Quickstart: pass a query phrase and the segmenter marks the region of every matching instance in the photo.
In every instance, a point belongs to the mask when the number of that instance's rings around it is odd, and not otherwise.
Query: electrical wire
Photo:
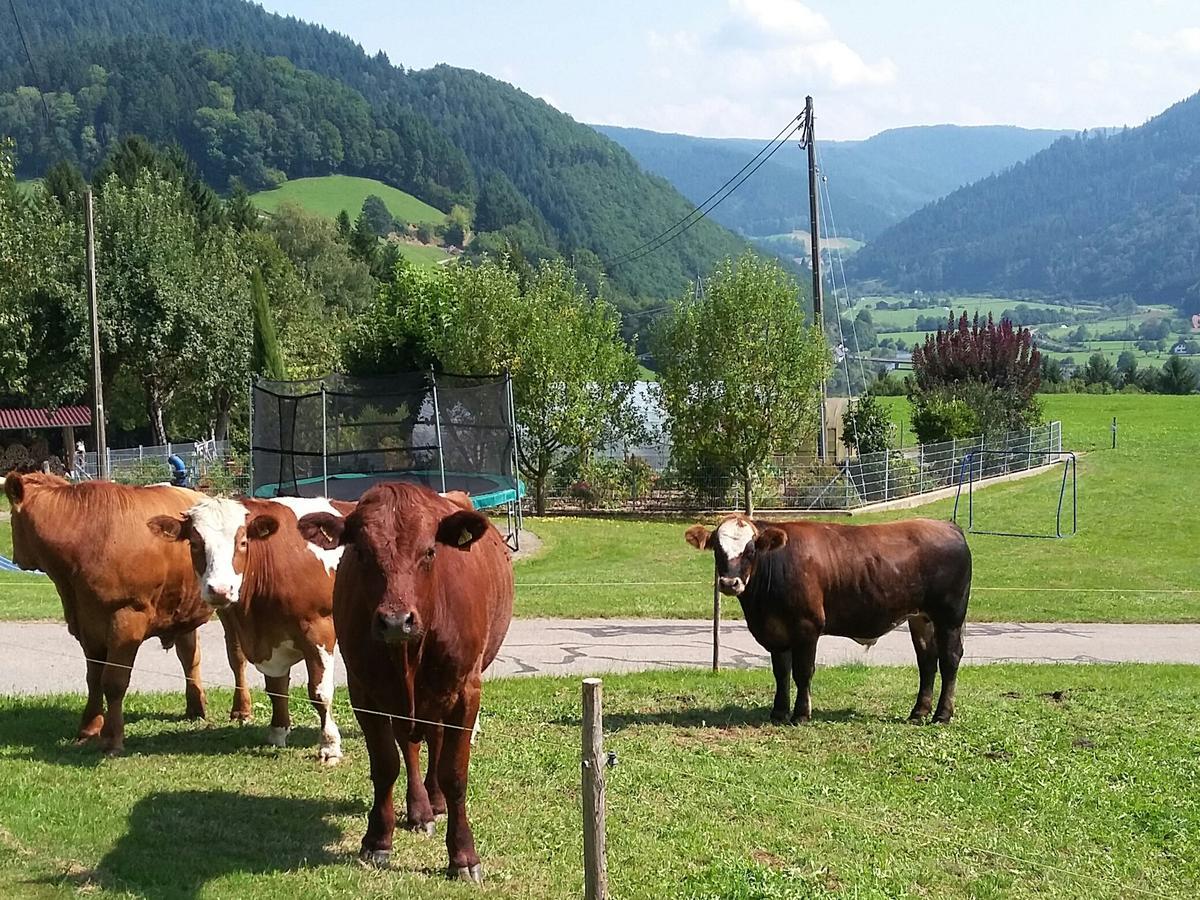
[[[638,246],[606,262],[606,267],[611,269],[640,259],[654,252],[681,235],[706,217],[734,192],[779,150],[804,123],[804,116],[802,112],[794,118],[770,141],[719,188],[676,223]]]

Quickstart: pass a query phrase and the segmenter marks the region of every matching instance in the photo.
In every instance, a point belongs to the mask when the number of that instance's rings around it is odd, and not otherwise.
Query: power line
[[[733,175],[685,216],[668,228],[634,248],[607,262],[607,268],[614,268],[627,262],[642,258],[680,235],[705,217],[731,194],[781,147],[803,124],[803,112],[788,122],[782,129]]]
[[[38,90],[45,119],[48,138],[52,129],[48,107],[42,87],[42,81],[38,73],[25,36],[15,5],[15,0],[9,0],[10,9],[28,62],[33,79]]]

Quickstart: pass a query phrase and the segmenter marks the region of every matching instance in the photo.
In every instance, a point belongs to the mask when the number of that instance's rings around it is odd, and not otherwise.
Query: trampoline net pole
[[[505,388],[511,433],[514,500],[513,502],[515,521],[514,541],[515,549],[520,550],[520,533],[523,527],[523,514],[520,490],[521,486],[519,457],[518,434],[512,379],[510,370],[505,369]]]
[[[255,438],[254,429],[255,379],[252,375],[249,380],[248,433],[248,486],[247,495],[253,498],[255,489],[254,476],[254,454]]]
[[[322,381],[320,388],[321,410],[321,449],[322,471],[322,482],[323,496],[328,497],[328,462],[327,439],[327,420],[326,413],[327,395],[325,385]]]
[[[441,492],[446,493],[446,482],[445,463],[441,420],[436,377],[435,373],[431,367],[429,374],[431,387],[435,421],[436,444],[438,456]]]

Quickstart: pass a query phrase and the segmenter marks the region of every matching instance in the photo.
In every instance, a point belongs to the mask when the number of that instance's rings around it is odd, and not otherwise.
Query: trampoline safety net
[[[470,494],[476,508],[517,505],[522,491],[515,464],[516,442],[510,380],[505,377],[474,377],[432,374],[427,372],[378,377],[352,377],[335,374],[315,381],[257,381],[252,390],[252,495],[256,497],[297,496],[354,500],[378,481],[399,480],[421,483],[436,491],[462,490]]]

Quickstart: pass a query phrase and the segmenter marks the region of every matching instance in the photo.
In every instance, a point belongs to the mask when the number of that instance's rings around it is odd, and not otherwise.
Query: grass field
[[[1019,301],[1011,298],[991,297],[960,297],[947,300],[943,306],[920,309],[879,310],[876,306],[881,301],[890,303],[909,298],[895,297],[867,297],[858,300],[851,310],[851,318],[864,308],[869,309],[878,332],[890,332],[913,327],[918,317],[931,316],[946,320],[952,310],[957,316],[965,309],[970,317],[977,312],[984,318],[990,312],[997,316],[1005,310],[1013,308],[1020,304],[1033,309],[1048,309],[1065,310],[1061,306],[1033,301]]]
[[[276,189],[255,193],[250,199],[262,210],[272,213],[283,202],[294,202],[312,213],[333,219],[344,209],[354,221],[368,195],[374,194],[382,198],[394,218],[415,224],[444,222],[446,215],[432,206],[405,192],[373,179],[341,175],[290,180]]]
[[[1200,529],[1194,516],[1180,514],[1180,497],[1190,497],[1189,480],[1195,468],[1200,397],[1053,395],[1043,397],[1047,418],[1063,420],[1066,448],[1078,451],[1079,535],[1060,541],[971,535],[975,574],[969,619],[976,621],[1035,621],[1200,622],[1200,595],[1153,592],[1200,589]],[[587,518],[527,519],[528,526],[545,541],[541,555],[516,565],[518,616],[643,617],[691,618],[710,615],[712,558],[685,545],[682,532],[694,519],[647,521]],[[986,489],[975,497],[980,529],[1052,533],[1061,475],[1056,473]],[[0,619],[60,618],[58,595],[44,578],[0,573]],[[856,523],[922,516],[949,518],[953,503],[945,499],[919,509],[854,517]],[[904,398],[885,398],[902,428],[907,428],[907,403]],[[1119,450],[1109,450],[1112,416],[1119,417]],[[740,617],[737,601],[725,599],[725,615]],[[8,547],[8,524],[0,521],[0,548]]]
[[[436,246],[412,244],[400,242],[396,244],[401,256],[407,261],[421,265],[434,265],[450,258],[450,254],[443,249]]]
[[[1200,880],[1200,736],[1200,674],[1195,667],[986,666],[965,668],[960,677],[958,717],[947,727],[905,725],[916,677],[908,669],[821,669],[814,684],[814,722],[801,728],[768,726],[769,672],[659,673],[605,679],[606,744],[621,763],[607,774],[609,871],[612,896],[624,898],[873,898],[1192,897]],[[481,892],[444,882],[443,824],[434,840],[397,832],[391,870],[367,870],[354,861],[370,798],[366,755],[354,720],[342,716],[347,758],[334,770],[314,762],[315,728],[298,728],[288,750],[261,747],[264,707],[253,726],[236,727],[216,718],[229,704],[229,693],[212,691],[212,723],[182,722],[179,695],[133,695],[127,700],[129,756],[105,761],[94,748],[69,745],[81,698],[0,699],[0,875],[6,898],[45,900],[72,896],[182,898],[578,897],[582,891],[578,682],[510,678],[486,684],[484,733],[473,759],[468,802],[488,881]]]

